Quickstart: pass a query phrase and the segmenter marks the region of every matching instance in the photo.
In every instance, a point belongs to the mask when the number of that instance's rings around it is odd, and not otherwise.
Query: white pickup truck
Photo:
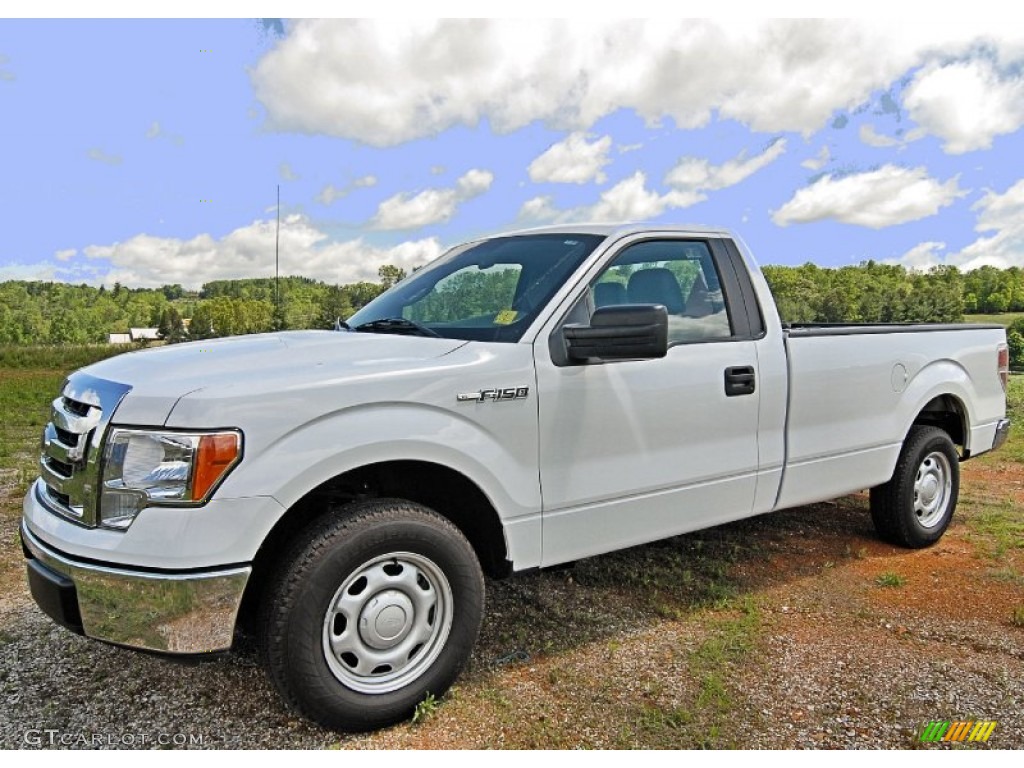
[[[241,617],[256,628],[269,675],[289,704],[330,729],[367,729],[404,719],[428,692],[440,697],[457,676],[476,640],[484,608],[484,578],[554,565],[730,521],[871,488],[871,514],[882,538],[917,548],[937,541],[949,524],[958,497],[958,462],[997,447],[1008,435],[1005,405],[1008,359],[1003,327],[975,325],[782,327],[764,277],[739,242],[726,231],[658,226],[564,226],[488,238],[460,246],[389,290],[332,331],[290,332],[198,342],[121,355],[71,374],[55,402],[43,437],[39,477],[25,498],[21,533],[33,597],[47,614],[69,629],[112,644],[194,655],[230,649]]]

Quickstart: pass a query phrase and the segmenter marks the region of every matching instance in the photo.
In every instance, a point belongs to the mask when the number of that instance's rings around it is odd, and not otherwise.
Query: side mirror
[[[592,357],[604,360],[649,359],[664,357],[667,352],[668,324],[666,307],[662,305],[646,304],[626,304],[601,307],[592,314],[590,325],[574,324],[566,325],[563,330],[569,359],[576,362],[584,362]]]

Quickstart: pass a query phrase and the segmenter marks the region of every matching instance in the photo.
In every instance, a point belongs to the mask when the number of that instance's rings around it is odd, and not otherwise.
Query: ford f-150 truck
[[[476,640],[484,608],[484,579],[562,563],[759,514],[870,489],[870,511],[880,537],[909,548],[930,545],[943,534],[957,506],[959,462],[1001,445],[1010,427],[1004,413],[1008,358],[1003,327],[973,325],[783,326],[764,278],[743,245],[726,231],[658,226],[580,226],[524,231],[463,244],[385,292],[332,331],[285,332],[169,346],[117,356],[71,374],[56,399],[41,442],[40,476],[25,498],[21,533],[32,594],[45,613],[69,629],[111,643],[177,655],[228,650],[242,619],[255,629],[270,678],[289,704],[330,729],[367,729],[404,719],[428,693],[440,696],[454,681]]]

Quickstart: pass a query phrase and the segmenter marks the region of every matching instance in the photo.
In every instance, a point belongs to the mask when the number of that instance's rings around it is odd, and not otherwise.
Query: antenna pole
[[[278,316],[280,316],[280,303],[279,280],[279,245],[280,223],[280,186],[278,183],[277,188],[277,216],[275,240],[275,304]]]

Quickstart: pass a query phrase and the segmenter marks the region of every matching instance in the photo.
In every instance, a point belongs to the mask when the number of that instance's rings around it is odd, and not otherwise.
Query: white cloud
[[[555,207],[551,196],[538,196],[528,200],[520,207],[519,216],[520,220],[537,222],[548,221],[555,221],[561,212]]]
[[[592,142],[587,141],[587,134],[580,132],[574,132],[560,142],[554,144],[532,161],[528,168],[529,175],[532,181],[582,184],[592,181],[603,183],[607,178],[601,169],[610,162],[608,155],[611,148],[612,140],[610,136],[604,136]]]
[[[154,120],[147,129],[145,133],[146,140],[165,140],[170,142],[176,146],[182,146],[185,142],[184,138],[181,134],[168,133],[163,124]]]
[[[114,166],[119,165],[124,161],[120,155],[108,154],[99,148],[90,148],[87,153],[89,158],[98,162]]]
[[[475,169],[471,169],[456,181],[456,188],[458,200],[463,200],[480,195],[488,189],[493,181],[494,175],[490,172],[485,170]]]
[[[859,133],[859,138],[864,144],[874,147],[887,147],[896,146],[902,142],[892,137],[881,134],[877,132],[872,124],[866,123],[860,126]]]
[[[524,221],[579,222],[609,222],[654,219],[667,210],[685,208],[706,200],[708,192],[734,186],[777,159],[785,151],[786,141],[781,139],[774,142],[761,154],[748,158],[745,151],[717,167],[703,158],[685,157],[665,176],[665,184],[671,188],[663,194],[648,188],[645,172],[638,171],[603,192],[594,204],[563,210],[556,208],[550,196],[535,197],[524,203],[519,212],[519,218]]]
[[[377,178],[372,175],[368,175],[356,179],[345,187],[339,188],[331,184],[326,185],[317,195],[315,199],[323,205],[328,206],[337,200],[346,196],[355,189],[375,186],[377,183]]]
[[[0,265],[0,282],[11,281],[53,281],[58,279],[56,265],[46,262],[28,264],[15,262]]]
[[[90,260],[109,260],[110,268],[95,279],[108,284],[116,282],[135,287],[150,287],[178,283],[193,289],[210,280],[271,276],[274,272],[275,254],[275,221],[257,220],[218,239],[204,233],[188,240],[139,235],[125,241],[106,246],[91,245],[82,250]],[[338,242],[333,241],[304,215],[293,214],[282,218],[280,236],[281,273],[289,275],[304,275],[329,282],[344,283],[362,280],[376,281],[379,265],[389,263],[409,271],[441,255],[442,248],[436,237],[410,241],[390,247],[375,246],[360,239]]]
[[[66,262],[72,259],[77,253],[77,249],[72,248],[70,249],[65,249],[55,252],[54,257],[61,262]]]
[[[736,185],[771,163],[784,153],[786,148],[786,139],[778,139],[770,144],[761,154],[748,158],[746,151],[718,166],[711,165],[706,158],[684,157],[666,176],[665,183],[684,196],[682,199],[692,199],[692,204],[707,198],[705,191],[718,190]]]
[[[673,191],[662,195],[646,187],[646,174],[641,171],[637,171],[601,194],[597,202],[591,205],[562,210],[556,208],[550,196],[535,197],[525,202],[519,212],[519,218],[524,221],[573,222],[608,222],[631,221],[655,218],[663,213],[668,207],[684,207],[697,201],[685,200],[681,194]]]
[[[509,132],[538,120],[564,130],[587,130],[602,117],[622,108],[635,110],[651,124],[668,116],[681,128],[698,128],[717,116],[738,121],[760,132],[794,131],[808,135],[827,123],[837,110],[851,110],[868,101],[874,91],[887,88],[908,71],[944,57],[968,54],[982,41],[991,49],[1016,55],[1021,51],[1020,34],[1009,24],[994,29],[992,23],[959,21],[956,25],[844,19],[749,21],[575,19],[565,20],[408,19],[404,20],[301,20],[289,25],[286,36],[250,71],[255,94],[267,110],[268,123],[273,129],[335,135],[382,147],[436,134],[455,125],[475,126],[485,119],[497,132]]]
[[[300,175],[295,172],[287,162],[282,162],[279,166],[279,173],[281,180],[288,182],[295,181],[301,179]]]
[[[943,149],[952,155],[991,147],[993,139],[997,136],[1014,132],[1024,126],[1024,76],[1018,73],[1009,74],[998,71],[987,58],[943,64],[930,64],[917,73],[904,95],[903,100],[911,118],[927,132],[939,136],[944,142]]]
[[[945,249],[946,243],[937,241],[928,241],[916,245],[897,260],[909,269],[926,271],[939,263],[938,255]]]
[[[5,68],[9,61],[8,57],[0,53],[0,81],[12,82],[16,80],[16,76],[13,72],[9,71]]]
[[[660,215],[669,204],[667,196],[662,196],[646,188],[646,178],[643,172],[638,171],[601,194],[599,201],[588,210],[584,217],[589,220],[600,222],[624,221],[654,218]]]
[[[428,189],[410,197],[401,193],[385,200],[380,204],[371,224],[374,229],[389,230],[412,229],[448,220],[453,216],[457,206],[457,192],[453,189]]]
[[[965,271],[988,265],[999,268],[1024,267],[1024,178],[1001,194],[990,190],[971,207],[978,212],[975,230],[983,235],[957,253],[943,254],[941,247],[929,249],[925,246],[942,244],[923,243],[902,256],[899,261],[909,266],[924,269],[940,264],[952,264]]]
[[[846,223],[879,229],[931,216],[966,193],[959,189],[957,177],[941,183],[930,177],[924,167],[912,169],[886,165],[876,170],[839,177],[830,174],[797,191],[793,197],[771,216],[773,221],[780,226],[831,219]]]
[[[831,161],[831,154],[827,145],[823,145],[818,154],[801,162],[801,166],[810,170],[815,171],[819,170]]]
[[[448,221],[454,214],[459,204],[483,193],[488,189],[493,181],[493,174],[487,170],[472,169],[457,180],[455,188],[430,188],[411,196],[406,193],[400,193],[383,201],[370,223],[374,229],[386,230],[413,229],[440,222]]]
[[[328,206],[337,200],[343,197],[348,193],[348,189],[334,187],[332,184],[328,184],[319,192],[315,199],[323,205]]]
[[[644,146],[643,143],[633,143],[631,144],[621,145],[617,145],[616,149],[620,154],[624,154],[641,149]]]

